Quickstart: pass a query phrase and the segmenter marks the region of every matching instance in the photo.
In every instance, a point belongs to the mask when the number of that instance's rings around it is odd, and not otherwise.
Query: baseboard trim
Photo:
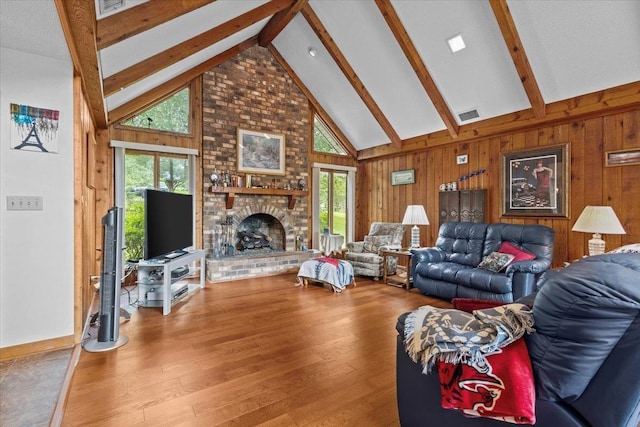
[[[40,341],[0,348],[0,361],[6,360],[29,355],[67,348],[74,346],[75,342],[73,335],[61,337]]]
[[[62,426],[62,423],[70,389],[74,373],[82,351],[82,345],[76,344],[73,351],[66,370],[65,375],[55,407],[52,416],[50,420],[49,427],[57,427]]]

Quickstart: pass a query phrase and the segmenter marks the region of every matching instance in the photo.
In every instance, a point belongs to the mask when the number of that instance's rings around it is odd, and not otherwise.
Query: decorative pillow
[[[512,262],[515,257],[515,255],[496,252],[492,252],[483,259],[478,266],[478,268],[485,269],[494,272],[498,272],[500,271]]]
[[[525,250],[519,248],[509,242],[503,242],[501,246],[497,252],[514,255],[514,258],[512,262],[515,262],[529,260],[534,260],[537,256]]]
[[[608,252],[611,253],[633,253],[640,254],[640,243],[635,243],[637,244],[631,244],[622,246],[615,249],[611,251]]]
[[[368,235],[364,237],[364,246],[363,251],[369,253],[378,253],[380,246],[390,245],[392,240],[392,235],[380,235],[372,236]]]

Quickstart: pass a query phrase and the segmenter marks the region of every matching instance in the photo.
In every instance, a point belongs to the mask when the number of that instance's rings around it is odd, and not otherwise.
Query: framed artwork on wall
[[[238,128],[237,135],[238,142],[237,147],[238,171],[241,172],[280,175],[285,175],[285,140],[284,135],[246,130]]]
[[[400,185],[411,184],[415,183],[415,173],[414,169],[405,170],[395,171],[391,172],[391,185]]]
[[[605,163],[607,167],[611,166],[615,166],[636,165],[640,164],[640,147],[635,149],[631,149],[612,151],[606,152],[605,157]]]
[[[502,153],[502,192],[502,215],[506,217],[568,217],[570,162],[568,155],[568,144],[559,145]]]

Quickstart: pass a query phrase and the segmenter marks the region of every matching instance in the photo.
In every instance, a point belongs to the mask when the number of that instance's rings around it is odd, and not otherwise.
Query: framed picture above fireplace
[[[238,164],[237,168],[239,172],[268,174],[275,175],[285,175],[285,140],[284,135],[241,129],[239,127],[237,133],[238,144],[237,148]]]

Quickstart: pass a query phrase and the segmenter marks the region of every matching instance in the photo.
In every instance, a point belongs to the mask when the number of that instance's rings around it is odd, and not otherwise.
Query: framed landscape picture
[[[396,171],[391,172],[391,185],[402,185],[411,184],[415,183],[415,173],[414,169],[410,169],[406,170]]]
[[[237,137],[238,141],[237,147],[238,169],[239,172],[255,173],[277,175],[284,175],[285,171],[285,142],[284,135],[246,130],[238,128],[238,133]]]
[[[502,215],[508,217],[568,217],[569,188],[569,168],[570,160],[567,153],[567,144],[503,153],[502,158]]]

